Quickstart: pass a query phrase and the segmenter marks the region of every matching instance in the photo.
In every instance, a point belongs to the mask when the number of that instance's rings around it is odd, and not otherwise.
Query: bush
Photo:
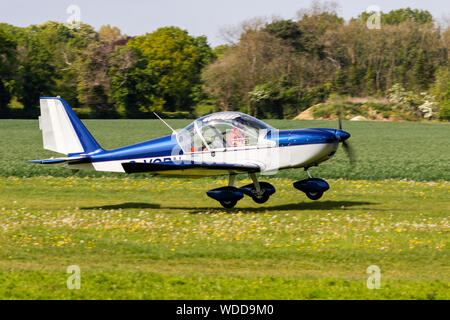
[[[75,113],[80,119],[89,119],[93,118],[93,116],[91,110],[88,108],[72,108],[72,109]]]
[[[367,110],[357,103],[347,102],[343,102],[341,103],[331,103],[316,105],[313,109],[313,118],[322,118],[327,119],[333,116],[337,116],[340,112],[343,118],[347,118],[357,116],[363,116],[367,117],[368,115]]]
[[[168,112],[158,113],[159,116],[166,119],[192,119],[196,116],[191,113],[193,112],[183,111],[177,111],[175,112]],[[152,114],[153,117],[150,118],[154,118],[155,117],[152,112]]]
[[[211,105],[207,105],[202,104],[195,106],[195,112],[194,110],[195,116],[196,117],[200,117],[215,112],[215,106]]]
[[[388,112],[392,111],[392,105],[390,104],[381,103],[373,102],[366,102],[367,103],[363,103],[375,110],[383,113],[384,112]]]
[[[91,115],[93,118],[100,119],[117,119],[122,118],[122,117],[117,110],[114,105],[106,105],[101,107],[97,107],[95,110],[91,110]]]
[[[434,97],[426,92],[421,92],[419,93],[411,91],[407,91],[399,84],[395,84],[388,91],[388,98],[390,102],[396,104],[396,109],[403,112],[415,114],[422,117],[426,119],[431,119],[434,115],[437,108],[437,104]],[[411,118],[408,115],[407,119]]]
[[[445,99],[447,100],[444,100],[440,108],[439,115],[439,119],[444,120],[450,121],[450,99]]]

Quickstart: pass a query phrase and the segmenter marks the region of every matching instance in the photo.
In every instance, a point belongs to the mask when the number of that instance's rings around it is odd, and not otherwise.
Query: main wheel
[[[267,202],[270,196],[271,195],[269,195],[265,193],[264,194],[259,196],[253,195],[252,197],[253,201],[259,204],[263,204],[263,203]]]
[[[323,196],[323,192],[305,192],[306,195],[309,199],[314,200],[318,200]]]
[[[230,209],[234,207],[237,203],[237,200],[223,200],[219,202],[221,203],[220,204],[225,208]]]

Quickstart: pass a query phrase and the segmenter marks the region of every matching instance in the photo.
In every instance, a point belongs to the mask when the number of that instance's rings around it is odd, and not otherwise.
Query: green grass
[[[449,234],[450,184],[450,128],[449,124],[417,123],[358,122],[344,121],[344,128],[352,134],[351,142],[358,153],[358,166],[352,170],[341,149],[332,160],[310,170],[313,175],[329,179],[331,188],[320,201],[312,202],[291,186],[292,182],[306,176],[302,170],[284,170],[274,177],[266,177],[278,190],[265,205],[257,205],[246,197],[232,210],[223,210],[217,202],[206,196],[205,191],[227,184],[224,178],[189,180],[156,178],[140,175],[130,176],[115,174],[81,172],[74,176],[59,165],[47,166],[28,164],[25,160],[51,157],[57,154],[42,149],[42,138],[36,120],[0,120],[0,299],[367,299],[450,299]],[[103,147],[108,149],[146,140],[170,133],[161,122],[153,120],[85,120],[87,126]],[[336,127],[336,121],[292,121],[270,120],[270,124],[279,128]],[[366,268],[374,264],[381,268],[381,290],[368,290]],[[67,290],[68,265],[78,265],[81,269],[81,290]],[[169,120],[172,127],[183,128],[190,120]],[[239,180],[238,185],[249,184],[250,180]]]
[[[352,134],[350,141],[356,150],[358,163],[355,169],[350,168],[345,154],[340,149],[334,158],[311,170],[313,175],[328,178],[364,179],[369,180],[396,179],[404,179],[420,181],[450,180],[450,124],[422,123],[358,122],[344,121],[344,128]],[[42,149],[42,137],[36,120],[0,120],[0,148],[1,152],[0,163],[0,176],[14,176],[23,177],[52,175],[68,177],[72,174],[69,170],[62,169],[60,165],[42,166],[26,163],[27,160],[47,158],[58,155]],[[85,120],[86,125],[104,148],[116,148],[171,133],[159,120]],[[336,128],[336,121],[315,121],[271,120],[267,122],[280,129],[316,127]],[[279,173],[278,177],[286,177],[300,179],[306,175],[301,170],[286,170]],[[170,124],[176,128],[181,128],[188,124],[191,120],[169,120]],[[91,172],[79,172],[78,176],[117,176],[119,175]]]
[[[0,299],[7,299],[217,299],[450,299],[449,230],[450,182],[330,180],[331,188],[319,202],[313,202],[293,188],[289,179],[271,179],[278,191],[265,205],[255,205],[248,197],[239,202],[236,209],[226,211],[205,195],[205,191],[226,184],[225,180],[217,179],[184,180],[153,178],[98,178],[10,177],[0,179]],[[66,267],[77,264],[81,269],[81,290],[68,290]],[[366,268],[374,264],[381,268],[381,290],[368,290]],[[250,180],[241,180],[238,185],[248,184]]]

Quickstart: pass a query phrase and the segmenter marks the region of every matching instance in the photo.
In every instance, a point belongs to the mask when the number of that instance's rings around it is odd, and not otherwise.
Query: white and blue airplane
[[[210,114],[195,120],[184,129],[176,131],[160,118],[172,131],[170,135],[112,150],[105,150],[98,143],[66,102],[58,97],[41,97],[40,101],[41,115],[38,120],[43,136],[43,148],[65,155],[67,157],[28,161],[33,163],[46,164],[65,163],[67,168],[77,171],[83,169],[108,172],[137,173],[147,173],[153,175],[175,177],[195,177],[225,175],[229,176],[228,186],[208,191],[207,195],[216,200],[225,208],[233,208],[245,195],[249,196],[257,203],[265,203],[275,191],[275,187],[269,183],[258,181],[256,174],[266,175],[273,174],[282,169],[293,168],[304,168],[308,175],[307,179],[295,182],[294,187],[304,192],[309,199],[318,200],[330,186],[324,179],[312,178],[308,171],[310,167],[316,166],[332,157],[341,142],[352,162],[352,150],[346,141],[351,135],[342,129],[342,124],[339,120],[339,129],[318,128],[293,130],[278,130],[259,120],[244,113],[227,111]],[[254,183],[241,187],[234,186],[236,174],[248,174]]]

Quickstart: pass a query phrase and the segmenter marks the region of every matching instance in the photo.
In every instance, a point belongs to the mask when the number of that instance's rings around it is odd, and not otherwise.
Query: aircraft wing
[[[157,175],[171,176],[175,175],[196,176],[219,175],[234,173],[253,173],[261,171],[261,167],[256,163],[234,164],[206,163],[202,162],[191,162],[182,164],[168,163],[121,163],[126,173],[149,173]]]
[[[28,162],[32,163],[45,164],[54,164],[66,162],[73,164],[75,163],[79,163],[90,162],[89,158],[85,156],[74,156],[72,157],[54,158],[38,160],[29,160]]]

